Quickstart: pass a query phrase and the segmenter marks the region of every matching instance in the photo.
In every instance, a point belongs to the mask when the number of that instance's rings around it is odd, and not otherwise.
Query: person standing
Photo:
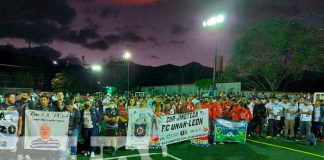
[[[24,135],[25,129],[25,112],[26,110],[31,109],[35,107],[35,103],[32,101],[31,100],[30,96],[30,92],[26,90],[23,90],[21,94],[21,98],[18,102],[17,100],[17,106],[21,112],[22,116],[22,119],[23,123],[21,137],[25,136]],[[20,144],[18,148],[20,153],[25,154],[25,156],[21,155],[18,155],[18,157],[24,157],[24,159],[29,160],[31,159],[29,153],[28,155],[24,149],[23,150],[24,146],[24,139],[22,138],[19,139],[19,144]]]
[[[321,133],[320,138],[323,143],[324,143],[324,101],[322,101],[321,104],[321,113],[320,117],[321,129]]]
[[[267,104],[268,121],[269,125],[268,132],[268,136],[266,137],[267,139],[277,137],[279,136],[279,125],[282,112],[283,114],[283,109],[281,105],[280,106],[278,101],[275,101],[274,103],[273,99],[270,99],[268,106]]]
[[[92,103],[89,101],[85,101],[84,104],[84,110],[81,110],[80,113],[81,117],[80,122],[81,134],[83,137],[84,141],[85,151],[84,155],[87,156],[95,157],[95,147],[91,145],[91,137],[97,137],[99,134],[99,123],[101,119],[101,117],[97,109],[92,107]]]
[[[113,147],[112,154],[114,156],[117,150],[117,144],[118,128],[119,116],[119,111],[116,104],[115,100],[111,100],[108,108],[106,108],[104,118],[105,123],[106,121],[107,128],[106,135],[108,138],[108,145],[106,146],[111,146]],[[145,102],[142,102],[142,105],[145,105],[146,108],[146,102],[145,99],[141,101],[145,101]]]
[[[295,137],[294,130],[295,124],[296,114],[298,110],[298,107],[295,100],[291,100],[290,104],[286,106],[284,113],[285,115],[285,121],[284,119],[285,127],[285,131],[284,133],[286,138],[293,138]]]
[[[321,124],[320,120],[321,116],[321,105],[319,100],[316,100],[315,104],[314,105],[313,123],[312,124],[312,132],[316,135],[314,136],[318,137],[320,136],[321,128]]]
[[[17,136],[21,136],[22,134],[22,129],[23,123],[21,110],[17,107],[15,99],[15,94],[13,93],[5,93],[4,96],[4,101],[1,105],[0,103],[0,110],[5,110],[11,112],[18,112],[19,116],[18,121],[18,129]],[[16,147],[9,152],[13,153],[16,153],[17,151],[17,147]],[[24,158],[23,155],[18,155],[18,160],[22,160]]]
[[[248,126],[247,136],[248,134],[250,137],[250,134],[252,130],[256,130],[257,137],[261,135],[262,127],[263,125],[262,124],[266,117],[266,111],[265,104],[258,99],[256,99],[254,108],[253,109],[253,117]]]
[[[64,103],[64,95],[62,91],[56,91],[56,95],[57,99],[56,101],[52,102],[52,106],[53,106],[55,111],[60,112],[62,112],[63,111],[65,106]]]
[[[299,135],[297,140],[298,142],[301,138],[305,137],[305,133],[306,131],[306,135],[310,133],[311,133],[311,129],[312,123],[311,125],[313,111],[313,107],[308,100],[304,100],[302,104],[301,103],[299,107],[300,119],[300,130]]]
[[[72,100],[69,100],[66,102],[65,111],[67,111],[71,114],[69,114],[69,118],[68,139],[68,144],[72,146],[70,146],[71,152],[71,160],[75,160],[77,157],[76,158],[77,152],[77,142],[79,131],[79,125],[81,116],[79,110],[73,107],[73,103]]]

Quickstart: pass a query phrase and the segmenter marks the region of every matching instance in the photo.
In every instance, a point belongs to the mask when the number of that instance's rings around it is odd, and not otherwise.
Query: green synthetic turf
[[[260,160],[311,160],[324,159],[319,157],[314,156],[287,150],[253,142],[247,141],[247,144],[235,144],[213,145],[206,148],[202,147],[193,146],[188,142],[177,144],[173,144],[168,146],[168,153],[178,158],[186,160],[251,160],[255,159]],[[287,140],[283,138],[271,139],[270,140],[260,137],[254,137],[249,139],[258,141],[291,148],[324,156],[324,143],[320,142],[315,146],[308,146],[304,145],[303,141],[299,142]],[[139,152],[135,150],[135,151],[118,150],[115,156],[105,154],[103,158],[108,158],[131,155],[139,154]],[[163,157],[161,154],[149,156],[154,160],[176,160],[171,157]],[[149,153],[162,153],[162,150],[158,149],[152,149]],[[77,160],[86,160],[90,158],[79,155]],[[140,157],[133,157],[131,158],[126,158],[129,160],[140,160]]]

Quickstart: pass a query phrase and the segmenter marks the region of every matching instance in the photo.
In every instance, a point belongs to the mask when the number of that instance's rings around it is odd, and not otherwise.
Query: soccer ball
[[[233,137],[233,133],[232,132],[228,132],[226,136],[228,139],[232,139]]]

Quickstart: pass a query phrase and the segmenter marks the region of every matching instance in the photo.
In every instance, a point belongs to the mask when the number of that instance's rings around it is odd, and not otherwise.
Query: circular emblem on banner
[[[144,133],[144,129],[142,127],[138,127],[136,131],[136,133],[140,135]]]

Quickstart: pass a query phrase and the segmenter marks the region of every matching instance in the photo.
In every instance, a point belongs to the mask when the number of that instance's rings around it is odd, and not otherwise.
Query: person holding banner
[[[182,103],[181,112],[182,113],[194,112],[195,111],[195,107],[194,104],[191,99],[193,98],[189,97],[188,97],[186,102],[183,104]]]
[[[22,129],[23,123],[21,110],[15,105],[15,94],[13,93],[6,93],[4,96],[5,100],[3,104],[0,105],[0,110],[15,111],[17,111],[19,114],[18,128],[18,132],[17,135],[20,136],[22,135]]]
[[[196,146],[207,147],[209,146],[209,140],[208,138],[210,137],[206,136],[201,137],[195,138],[191,140],[191,143]],[[208,98],[204,98],[202,101],[197,103],[197,106],[196,111],[198,111],[202,109],[209,109],[209,105],[211,104],[208,104]]]
[[[40,97],[40,104],[35,106],[35,107],[31,109],[41,111],[47,111],[45,112],[50,111],[54,111],[54,110],[53,106],[49,104],[49,98],[43,95],[41,96]]]
[[[21,100],[17,102],[17,105],[21,111],[22,115],[22,121],[25,122],[25,112],[28,108],[29,109],[35,108],[36,104],[32,101],[30,99],[30,92],[26,90],[24,90],[21,94]],[[20,144],[18,148],[20,153],[24,152],[23,145],[23,139],[20,139],[19,142]],[[29,160],[31,159],[29,155],[27,154],[24,156],[20,154],[18,157],[23,157],[27,160]],[[22,130],[21,138],[23,136],[24,136],[25,123],[23,123]]]
[[[136,103],[134,98],[130,98],[132,99],[129,99],[127,106],[128,111],[130,109],[137,108]]]
[[[243,107],[240,114],[241,118],[241,120],[243,120],[247,122],[250,122],[251,118],[252,120],[252,115],[250,110],[248,106],[248,104],[243,104],[242,103]]]
[[[120,120],[118,124],[119,131],[119,135],[122,136],[126,136],[127,132],[127,128],[128,116],[128,111],[125,106],[122,97],[120,97],[118,101],[118,106],[120,114]]]
[[[18,111],[18,131],[14,128],[8,129],[17,136],[20,136],[22,133],[22,118],[20,110],[16,107],[15,102],[15,94],[11,93],[6,93],[4,96],[4,101],[1,105],[0,103],[0,111],[15,112],[17,113]],[[0,152],[0,159],[3,158],[9,159],[16,155],[14,154],[17,150],[17,149],[16,145],[17,141],[14,141],[13,143],[14,148],[10,150],[9,154],[8,155],[8,150],[4,149],[3,152],[4,153]],[[5,115],[3,112],[0,116],[0,117],[3,121],[5,119]],[[23,158],[22,155],[18,155],[18,158]],[[4,138],[6,137],[2,137],[0,138]]]
[[[71,160],[75,160],[76,159],[77,151],[77,144],[79,129],[79,124],[81,115],[80,114],[79,110],[78,110],[73,107],[73,103],[72,100],[68,100],[65,107],[65,111],[67,111],[70,113],[69,118],[69,124],[68,137],[69,135],[68,142],[68,146],[70,146],[71,152]]]
[[[54,110],[58,112],[62,112],[64,109],[64,105],[65,107],[64,102],[64,95],[62,91],[56,91],[56,93],[57,101],[55,101],[51,104],[54,106]]]
[[[150,141],[150,146],[153,147],[157,147],[159,144],[159,135],[158,126],[157,122],[159,118],[160,119],[163,114],[164,116],[164,113],[162,111],[162,107],[161,105],[157,105],[155,108],[153,120],[153,131]]]

